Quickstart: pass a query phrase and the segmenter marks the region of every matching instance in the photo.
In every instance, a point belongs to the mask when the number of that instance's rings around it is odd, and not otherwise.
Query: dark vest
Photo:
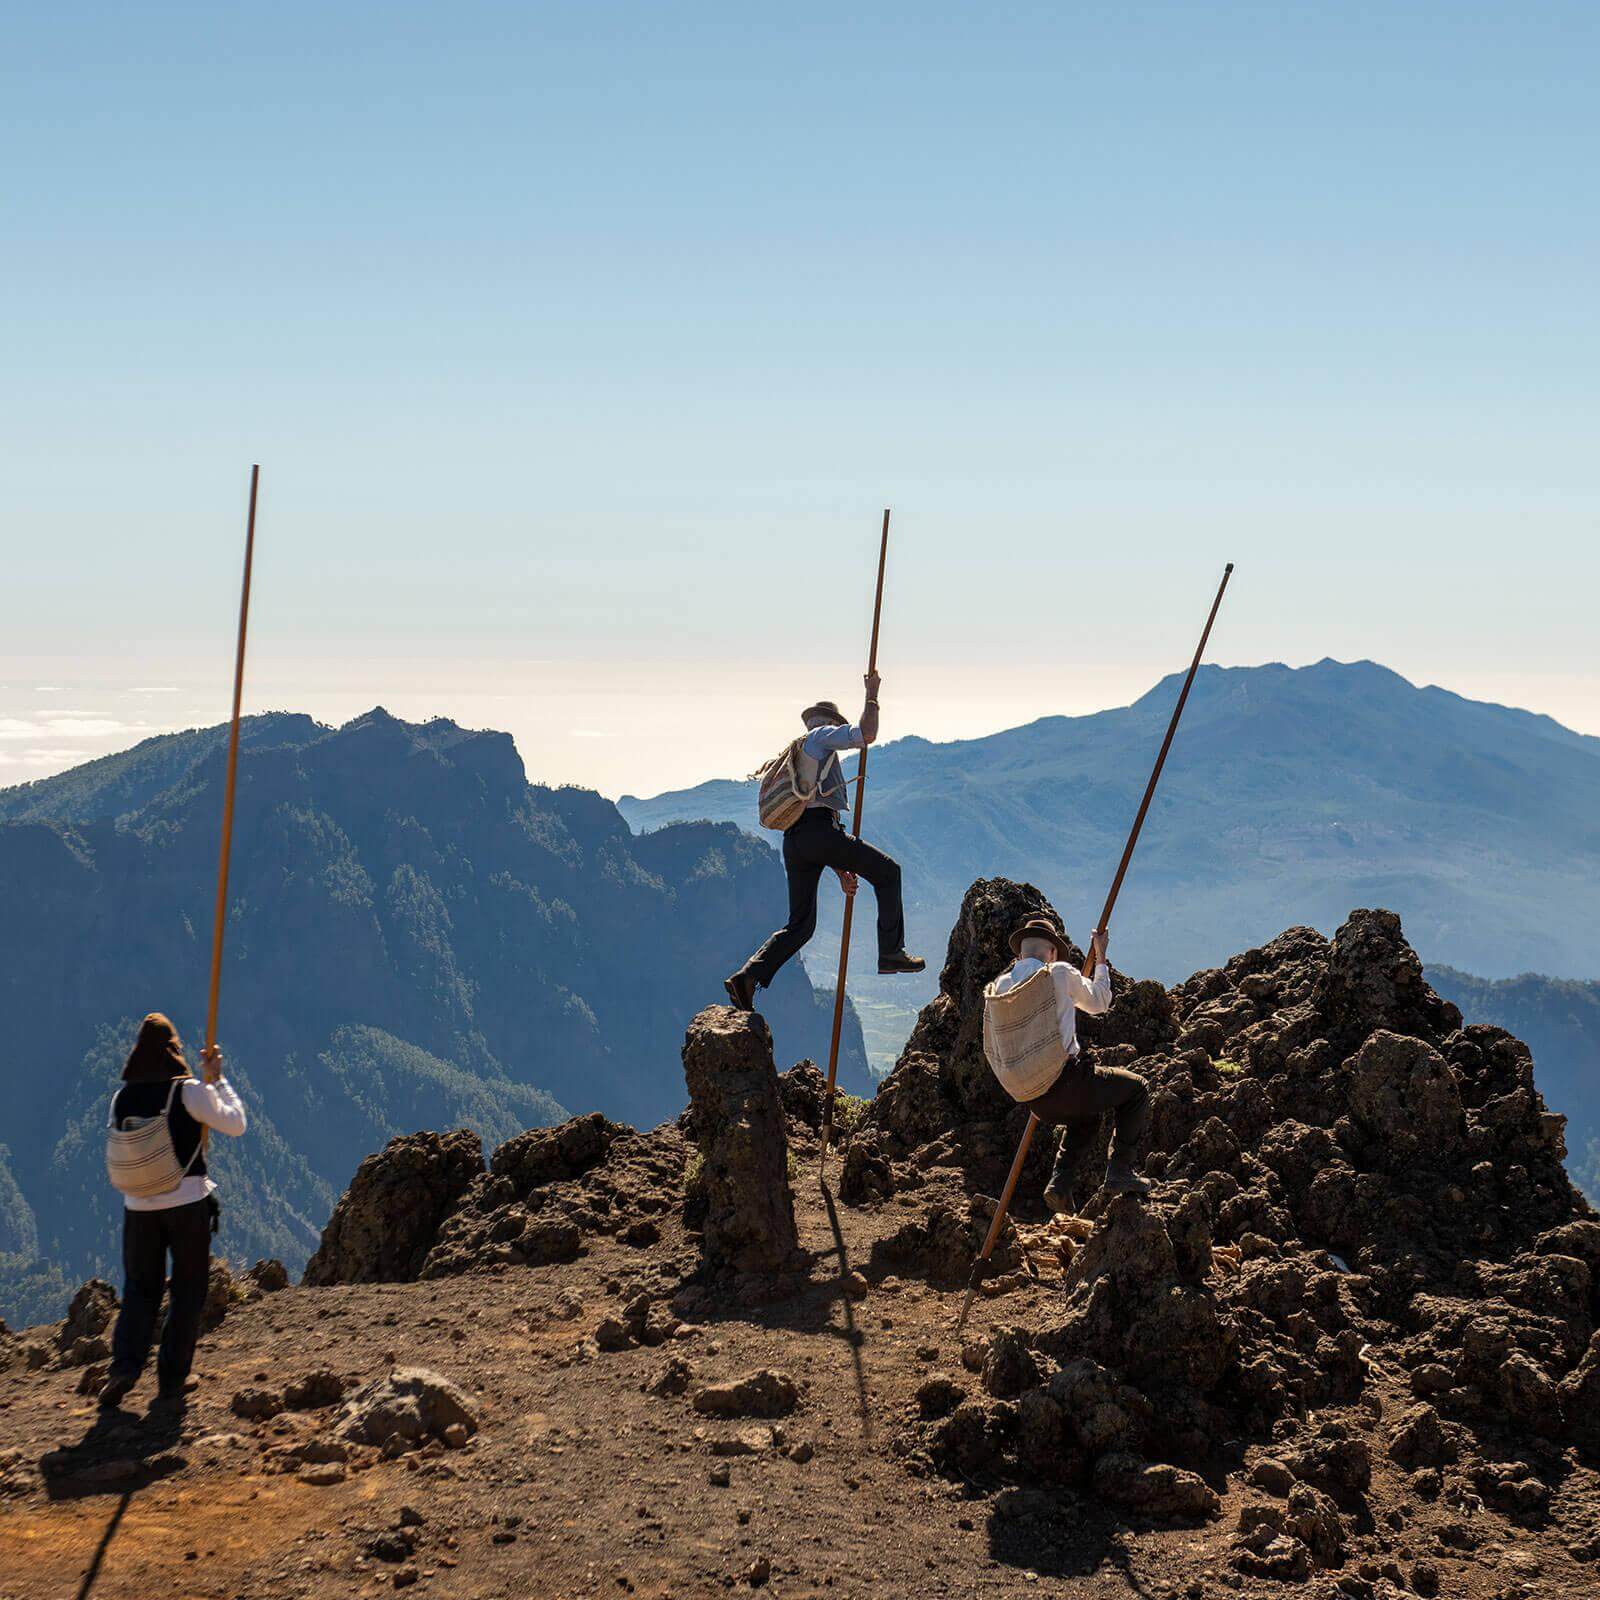
[[[207,1175],[205,1154],[195,1155],[201,1140],[202,1125],[185,1109],[182,1089],[174,1096],[168,1122],[174,1150],[180,1166],[186,1165],[194,1155],[194,1163],[188,1167],[188,1176]],[[114,1097],[112,1116],[118,1124],[126,1117],[145,1118],[160,1115],[172,1086],[169,1080],[164,1082],[145,1082],[125,1084]]]

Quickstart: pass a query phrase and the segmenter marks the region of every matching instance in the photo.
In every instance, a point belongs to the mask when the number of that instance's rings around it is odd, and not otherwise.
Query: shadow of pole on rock
[[[849,1348],[852,1360],[862,1432],[863,1442],[870,1443],[872,1435],[872,1421],[865,1381],[862,1353],[864,1337],[856,1324],[849,1280],[851,1272],[847,1251],[833,1196],[823,1182],[820,1187],[835,1245],[838,1268],[839,1301],[843,1309],[844,1328],[838,1332]],[[833,1325],[830,1317],[828,1327],[832,1331]]]
[[[84,1574],[82,1583],[77,1593],[76,1600],[88,1600],[100,1573],[106,1555],[132,1500],[133,1490],[128,1490],[121,1495],[91,1560]]]

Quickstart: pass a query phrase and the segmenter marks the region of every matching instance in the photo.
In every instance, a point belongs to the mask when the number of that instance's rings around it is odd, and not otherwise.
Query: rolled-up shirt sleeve
[[[820,760],[830,752],[864,748],[868,742],[860,725],[830,725],[814,729],[805,736],[803,746],[806,754],[814,760]]]
[[[211,1086],[199,1080],[185,1084],[183,1091],[183,1105],[196,1120],[226,1136],[237,1137],[246,1132],[247,1120],[245,1110],[234,1088],[224,1076]]]
[[[1110,1010],[1112,1003],[1110,967],[1102,961],[1098,966],[1092,983],[1084,977],[1080,970],[1069,963],[1062,962],[1052,965],[1058,985],[1071,999],[1076,1009],[1090,1015],[1100,1015]]]

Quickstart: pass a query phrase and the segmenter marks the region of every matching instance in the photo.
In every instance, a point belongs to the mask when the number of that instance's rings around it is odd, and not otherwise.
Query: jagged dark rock
[[[289,1275],[283,1263],[275,1258],[257,1261],[244,1275],[244,1280],[252,1284],[263,1294],[277,1293],[289,1287]]]
[[[1526,1050],[1502,1030],[1470,1026],[1429,988],[1392,912],[1355,911],[1331,941],[1302,927],[1157,994],[1116,974],[1119,1015],[1082,1022],[1093,1060],[1135,1067],[1151,1082],[1152,1116],[1141,1166],[1156,1183],[1150,1200],[1094,1201],[1092,1230],[1066,1263],[1060,1311],[993,1336],[983,1367],[988,1395],[919,1419],[933,1464],[965,1475],[1046,1475],[1133,1493],[1142,1459],[1197,1468],[1230,1440],[1302,1430],[1275,1445],[1269,1472],[1283,1505],[1250,1514],[1235,1563],[1249,1575],[1302,1576],[1341,1560],[1344,1513],[1360,1514],[1372,1478],[1372,1445],[1332,1415],[1363,1398],[1371,1375],[1363,1346],[1381,1342],[1410,1370],[1422,1405],[1394,1421],[1378,1446],[1409,1470],[1452,1471],[1472,1454],[1471,1431],[1485,1425],[1595,1453],[1600,1382],[1600,1222],[1565,1177],[1560,1123],[1540,1102]],[[940,986],[864,1124],[890,1167],[846,1195],[867,1204],[935,1169],[981,1189],[996,1182],[1016,1119],[981,1059],[981,985],[1009,960],[1002,934],[1023,912],[1050,912],[1032,887],[983,879],[969,893]],[[941,1188],[901,1237],[956,1213],[955,1197]],[[1072,1399],[1092,1380],[1123,1398],[1087,1406]],[[1522,1505],[1537,1499],[1519,1480],[1495,1491]],[[1120,1416],[1120,1426],[1096,1429],[1093,1416]],[[1028,1215],[1030,1170],[1016,1209]],[[1164,1422],[1152,1437],[1141,1422],[1154,1413]]]
[[[606,1233],[643,1249],[660,1240],[659,1218],[680,1205],[688,1147],[677,1127],[668,1124],[644,1134],[595,1113],[518,1135],[494,1151],[487,1170],[467,1171],[466,1183],[452,1183],[432,1228],[419,1228],[415,1242],[425,1252],[410,1276],[433,1279],[526,1266],[551,1266],[573,1261],[585,1250],[587,1237]]]
[[[701,1239],[708,1263],[747,1273],[777,1273],[794,1267],[798,1256],[798,1241],[786,1169],[788,1146],[769,1029],[758,1014],[712,1005],[698,1014],[689,1026],[682,1052],[690,1103],[688,1119],[703,1162],[701,1182],[706,1202]]]
[[[92,1278],[83,1283],[74,1296],[57,1336],[56,1343],[65,1364],[80,1365],[86,1360],[101,1359],[94,1355],[80,1358],[76,1353],[81,1347],[101,1341],[108,1334],[117,1312],[118,1296],[112,1285],[98,1278]]]
[[[465,1129],[446,1134],[424,1132],[395,1138],[380,1152],[364,1159],[324,1230],[320,1245],[307,1266],[303,1281],[311,1285],[414,1280],[420,1273],[442,1222],[484,1167],[479,1136]]]

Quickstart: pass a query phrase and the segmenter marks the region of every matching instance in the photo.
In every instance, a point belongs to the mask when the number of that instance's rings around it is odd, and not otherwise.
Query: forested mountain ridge
[[[1531,973],[1502,980],[1486,980],[1446,967],[1427,968],[1428,980],[1441,995],[1455,1003],[1469,1020],[1502,1027],[1522,1038],[1532,1051],[1546,1101],[1568,1115],[1568,1170],[1593,1201],[1600,1203],[1600,982],[1554,979]]]
[[[589,791],[532,786],[508,735],[467,731],[445,720],[412,726],[377,709],[334,731],[298,717],[250,719],[242,750],[220,1034],[253,1120],[245,1140],[213,1142],[229,1215],[222,1247],[234,1257],[273,1253],[298,1266],[358,1161],[402,1128],[472,1126],[488,1141],[585,1109],[650,1126],[679,1109],[682,1018],[721,993],[720,977],[773,922],[783,902],[782,872],[769,848],[726,825],[692,825],[636,839],[612,804]],[[10,1109],[0,1161],[0,1316],[27,1315],[4,1283],[38,1285],[55,1265],[75,1280],[115,1255],[114,1196],[105,1184],[98,1147],[108,1094],[140,1014],[166,1009],[195,1049],[203,1026],[224,752],[220,730],[199,730],[1,796],[0,851],[0,987],[12,1025],[5,1079]],[[831,1007],[796,965],[765,998],[779,1049],[795,1058],[825,1053]],[[864,1053],[852,1014],[842,1057],[843,1082],[866,1088]]]

